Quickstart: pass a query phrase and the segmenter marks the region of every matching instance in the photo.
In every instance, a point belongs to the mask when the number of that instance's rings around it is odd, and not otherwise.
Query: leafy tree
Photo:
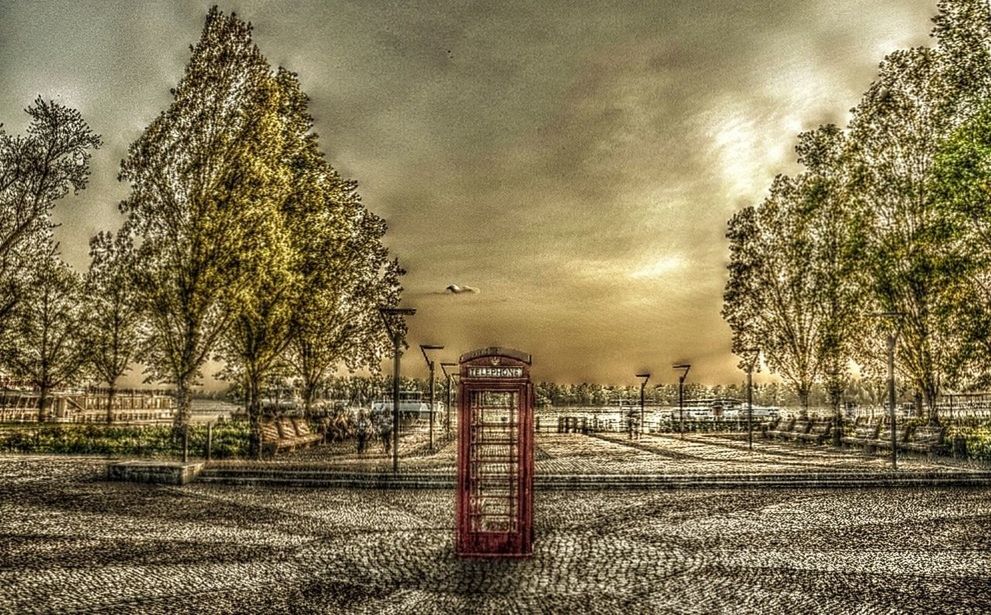
[[[852,355],[851,341],[861,313],[860,292],[856,283],[860,252],[856,222],[845,195],[844,157],[845,145],[842,131],[831,124],[800,135],[796,151],[806,170],[795,178],[777,177],[761,207],[744,209],[730,220],[727,236],[730,240],[730,275],[725,289],[723,314],[733,331],[733,347],[746,363],[754,358],[748,355],[756,348],[764,352],[770,369],[781,374],[797,393],[802,409],[807,410],[814,384],[822,378],[836,416],[847,381],[847,366]]]
[[[836,410],[848,379],[845,368],[852,350],[850,340],[860,340],[855,351],[867,374],[880,371],[879,336],[856,317],[859,312],[897,312],[900,316],[901,348],[898,367],[925,399],[932,422],[937,420],[935,402],[942,382],[950,376],[968,339],[959,325],[961,298],[973,259],[964,251],[959,216],[945,215],[933,197],[933,161],[941,141],[972,114],[991,91],[991,14],[984,0],[940,1],[934,32],[937,46],[898,51],[885,58],[877,78],[855,109],[846,140],[834,126],[801,136],[798,155],[808,170],[794,179],[778,177],[762,207],[743,210],[730,221],[731,261],[723,312],[734,333],[734,350],[757,346],[766,352],[769,365],[795,387],[804,407],[818,373]]]
[[[294,307],[293,326],[295,333],[287,352],[287,358],[301,379],[305,410],[309,412],[314,393],[341,362],[351,371],[361,367],[376,367],[391,345],[378,312],[378,306],[398,305],[402,289],[398,280],[404,272],[395,261],[388,261],[388,253],[381,241],[386,229],[384,222],[363,207],[352,182],[342,181],[334,170],[326,165],[318,202],[322,207],[300,221],[309,233],[295,235],[306,239],[301,249],[304,260],[301,294]],[[390,326],[404,334],[405,326],[399,318]]]
[[[25,262],[31,253],[45,253],[51,222],[50,215],[55,204],[71,190],[78,192],[84,188],[88,179],[91,150],[100,147],[100,138],[92,132],[78,111],[38,97],[25,111],[32,118],[24,136],[12,136],[4,132],[0,123],[0,326],[14,308],[20,295],[20,283],[25,273]]]
[[[855,341],[862,332],[864,305],[862,298],[862,270],[863,240],[858,218],[848,196],[845,157],[847,145],[842,131],[834,125],[826,125],[800,135],[796,149],[798,160],[806,169],[802,176],[801,195],[804,213],[810,220],[811,249],[807,255],[812,281],[817,293],[816,355],[821,363],[821,381],[838,426],[842,418],[841,403],[850,378],[848,366],[853,358],[856,347]],[[834,444],[839,446],[841,434],[839,428],[834,432]]]
[[[69,382],[79,374],[88,357],[80,335],[83,318],[81,307],[81,278],[59,257],[56,246],[50,245],[47,252],[35,261],[21,291],[22,295],[11,315],[13,339],[8,339],[3,350],[4,363],[15,377],[28,381],[40,391],[38,402],[39,421],[48,420],[48,397],[52,390]]]
[[[137,290],[134,286],[134,270],[133,247],[128,236],[122,233],[101,232],[90,240],[90,268],[84,280],[85,342],[89,350],[89,362],[94,373],[108,385],[106,405],[108,423],[113,421],[113,399],[115,395],[117,380],[129,370],[129,365],[137,357],[141,333],[142,315],[138,307]]]
[[[865,268],[870,281],[865,285],[873,300],[874,312],[897,312],[900,330],[899,367],[925,399],[931,421],[937,421],[936,400],[943,380],[960,344],[950,323],[955,297],[960,291],[964,262],[958,249],[959,225],[935,207],[930,189],[934,158],[940,141],[948,135],[957,119],[957,93],[940,70],[939,55],[933,50],[921,48],[891,53],[882,64],[878,77],[855,110],[850,132],[853,152],[853,196],[864,212]],[[878,364],[878,353],[865,356],[864,362]]]
[[[991,105],[987,105],[958,129],[942,145],[934,163],[933,189],[936,208],[942,218],[956,220],[962,229],[959,239],[966,280],[961,292],[956,298],[954,323],[959,327],[960,336],[964,341],[950,375],[957,384],[986,387],[991,381]]]
[[[272,210],[261,235],[255,238],[257,257],[247,262],[251,269],[250,280],[240,301],[234,306],[231,325],[221,339],[219,355],[226,361],[226,377],[235,377],[242,381],[246,410],[255,436],[254,445],[258,444],[262,389],[265,381],[287,375],[281,357],[294,332],[291,327],[292,305],[299,300],[299,257],[292,244],[290,218],[295,205],[295,192],[306,183],[306,169],[298,163],[299,152],[307,145],[308,117],[299,117],[306,106],[298,101],[303,98],[294,75],[281,70],[264,85],[269,91],[267,114],[272,118],[263,123],[267,133],[260,137],[266,148],[256,153],[256,160],[268,169],[267,175],[276,177],[280,184],[276,186],[274,180],[263,198],[269,199]]]
[[[945,383],[957,377],[970,343],[966,326],[960,326],[961,311],[974,261],[966,244],[966,232],[957,210],[942,206],[935,162],[942,142],[978,110],[991,92],[991,12],[985,0],[941,0],[933,31],[936,47],[898,51],[885,58],[877,77],[855,110],[851,126],[853,195],[864,212],[864,235],[868,238],[865,265],[872,281],[866,286],[878,310],[901,313],[898,367],[924,399],[931,422],[938,421],[936,399]],[[866,355],[867,372],[872,371],[870,353]]]
[[[214,7],[207,15],[205,27],[173,96],[173,101],[129,148],[128,156],[121,164],[120,179],[130,183],[131,195],[119,206],[126,216],[125,231],[138,238],[136,284],[150,326],[145,353],[151,379],[170,382],[176,385],[177,408],[175,426],[182,429],[189,425],[189,392],[200,376],[201,367],[239,312],[234,308],[250,298],[262,262],[266,262],[281,195],[288,181],[281,167],[273,165],[267,140],[277,129],[279,115],[272,110],[275,104],[268,65],[251,40],[251,26],[232,15],[224,16]]]
[[[742,353],[749,348],[760,348],[770,368],[783,376],[795,389],[803,409],[807,409],[812,385],[821,372],[822,365],[817,335],[821,313],[819,309],[820,294],[813,278],[809,256],[812,246],[809,228],[811,220],[802,212],[801,184],[785,176],[777,176],[768,196],[759,207],[748,207],[735,214],[729,222],[727,236],[730,242],[729,276],[724,294],[723,314],[733,333],[733,352]]]

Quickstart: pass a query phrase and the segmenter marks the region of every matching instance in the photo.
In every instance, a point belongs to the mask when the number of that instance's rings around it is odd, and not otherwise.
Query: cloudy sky
[[[289,2],[237,0],[219,4],[254,23],[256,41],[269,60],[298,72],[309,95],[324,151],[344,175],[358,180],[365,203],[390,223],[389,245],[408,271],[404,304],[419,309],[410,322],[410,343],[444,343],[443,361],[478,346],[505,345],[533,353],[537,378],[635,384],[638,370],[652,370],[655,381],[674,381],[673,361],[693,362],[692,377],[704,382],[732,382],[741,379],[729,350],[731,334],[719,315],[727,254],[724,223],[734,211],[761,198],[775,172],[792,172],[794,135],[824,122],[844,123],[887,51],[927,43],[934,0],[862,0],[758,2],[715,0],[636,2]],[[115,204],[126,194],[115,173],[128,145],[167,103],[204,21],[210,2],[0,0],[0,121],[13,133],[25,125],[22,110],[39,94],[78,107],[106,143],[94,159],[90,188],[59,205],[60,237],[66,259],[84,269],[89,235],[121,225]],[[475,286],[480,292],[446,295],[439,293],[450,283]],[[424,361],[411,353],[405,362],[414,374]]]

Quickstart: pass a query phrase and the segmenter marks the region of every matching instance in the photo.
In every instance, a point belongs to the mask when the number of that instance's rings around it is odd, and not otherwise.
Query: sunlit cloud
[[[648,264],[629,273],[628,276],[633,279],[655,279],[663,277],[684,268],[685,262],[683,258],[677,255],[669,255],[661,258],[652,263]]]
[[[751,3],[705,0],[699,2],[593,3],[570,13],[546,3],[326,2],[294,4],[293,10],[275,10],[268,0],[236,0],[237,11],[255,24],[255,39],[266,57],[300,74],[326,156],[344,176],[358,180],[363,201],[390,224],[385,242],[406,270],[404,301],[420,308],[410,334],[461,349],[503,343],[534,353],[537,378],[610,380],[631,375],[628,363],[666,365],[690,353],[702,378],[710,356],[714,380],[739,377],[720,312],[727,254],[725,223],[734,210],[760,200],[775,173],[794,171],[794,135],[824,122],[841,123],[873,77],[882,56],[899,47],[926,43],[935,0]],[[25,107],[39,93],[79,106],[107,143],[95,156],[89,189],[57,207],[58,235],[69,260],[85,268],[89,233],[120,226],[116,205],[128,192],[115,176],[128,145],[166,104],[201,29],[207,4],[0,0],[0,121],[16,132]],[[448,296],[451,282],[483,291]]]

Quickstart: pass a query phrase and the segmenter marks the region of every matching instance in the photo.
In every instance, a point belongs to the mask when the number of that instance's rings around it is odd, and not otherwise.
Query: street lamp
[[[681,438],[684,439],[683,418],[683,392],[684,382],[688,374],[692,364],[677,364],[673,366],[673,369],[683,369],[684,371],[679,377],[679,433]]]
[[[433,434],[434,418],[435,396],[435,362],[429,359],[427,352],[429,350],[443,350],[444,346],[439,345],[421,344],[419,346],[429,369],[430,380],[429,385],[430,406],[429,425],[429,448],[432,453],[433,449]]]
[[[642,373],[636,374],[637,377],[642,379],[640,389],[640,427],[638,433],[638,438],[645,426],[644,417],[645,395],[645,386],[650,377],[650,373],[646,372]]]
[[[452,377],[456,374],[452,372],[448,373],[446,367],[458,367],[457,363],[442,362],[440,365],[447,381],[447,401],[445,417],[445,434],[449,436],[450,428],[450,414],[452,402]]]
[[[415,315],[416,311],[414,308],[403,308],[388,306],[379,306],[378,310],[393,343],[394,359],[393,382],[393,472],[398,474],[399,464],[399,405],[400,369],[402,333],[398,328],[394,330],[386,316],[394,316],[399,317]]]
[[[746,363],[747,379],[747,404],[748,410],[747,415],[748,449],[752,450],[753,437],[752,424],[752,373],[758,359],[760,350],[756,348],[745,348],[740,350],[738,354],[748,353],[752,353],[752,359]]]
[[[889,404],[889,410],[891,425],[891,460],[893,469],[897,469],[897,434],[895,410],[896,405],[895,392],[894,361],[894,354],[897,338],[900,333],[900,325],[905,313],[894,311],[887,311],[874,314],[876,316],[889,317],[897,319],[897,323],[893,330],[889,331],[887,339],[887,384]]]

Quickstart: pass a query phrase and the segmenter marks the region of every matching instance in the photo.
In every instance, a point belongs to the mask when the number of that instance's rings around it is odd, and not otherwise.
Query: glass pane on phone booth
[[[470,414],[471,428],[469,482],[470,495],[469,518],[469,529],[473,532],[515,532],[517,528],[517,506],[519,495],[518,414],[519,396],[517,391],[484,391],[470,391]]]

